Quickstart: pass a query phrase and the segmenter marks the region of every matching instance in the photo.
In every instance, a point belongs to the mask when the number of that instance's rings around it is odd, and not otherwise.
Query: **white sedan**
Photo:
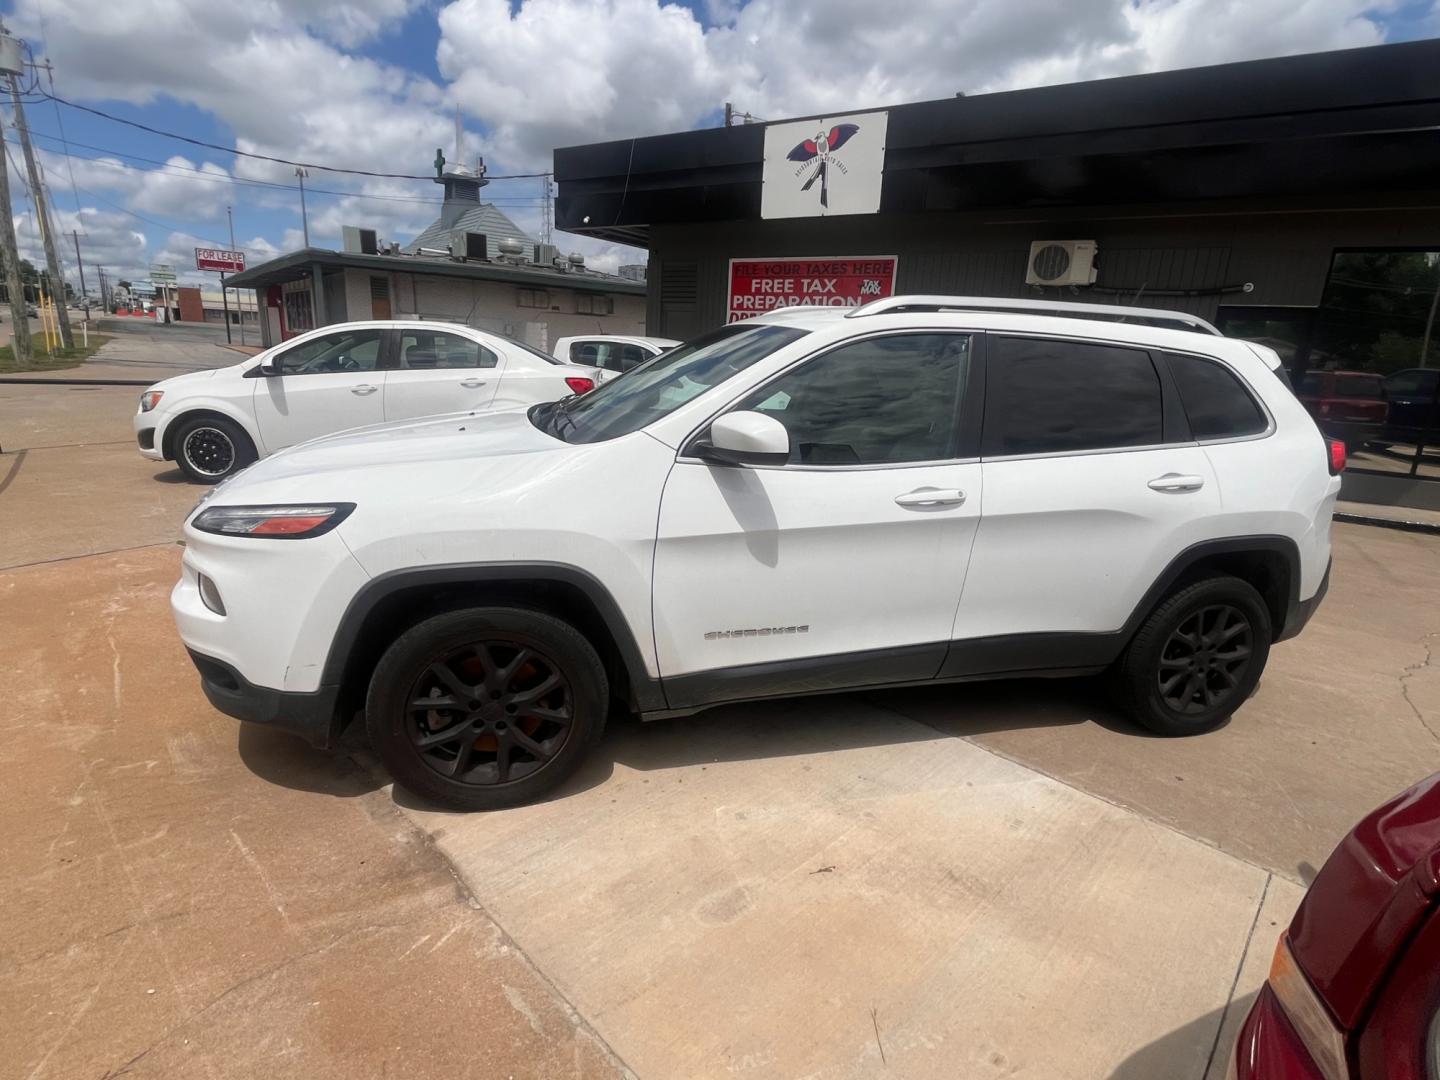
[[[518,406],[555,400],[594,389],[595,370],[568,364],[517,341],[460,325],[413,321],[366,321],[326,326],[286,342],[234,366],[186,374],[157,383],[143,393],[133,425],[140,454],[152,460],[173,460],[192,481],[214,484],[256,460],[291,445],[347,429],[438,414]]]
[[[597,335],[562,337],[557,340],[552,351],[555,357],[563,361],[593,369],[598,384],[629,370],[682,343],[677,340],[651,336],[595,334]]]

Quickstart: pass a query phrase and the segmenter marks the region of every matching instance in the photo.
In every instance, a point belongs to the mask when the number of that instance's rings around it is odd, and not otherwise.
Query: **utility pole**
[[[541,244],[549,245],[552,241],[552,177],[550,173],[546,173],[542,178],[542,215],[540,233]]]
[[[0,149],[0,256],[4,263],[4,272],[12,318],[11,343],[16,367],[23,371],[33,365],[34,356],[19,265],[19,256],[13,222],[8,176],[7,155]],[[3,119],[0,119],[0,139],[3,139]]]
[[[309,174],[303,167],[297,167],[295,171],[299,182],[300,197],[302,213],[302,228],[304,240],[304,245],[307,249],[310,245],[308,234],[308,218],[306,210],[304,188],[304,178]]]
[[[86,314],[86,322],[89,318],[90,303],[85,278],[84,266],[79,243],[78,230],[72,230],[72,236],[76,252],[80,281],[81,294]]]
[[[734,114],[733,104],[727,101],[724,105],[724,124],[723,126],[727,128],[733,126]]]
[[[244,309],[240,292],[237,288],[237,309],[240,328],[241,345],[245,345]],[[227,205],[227,218],[229,225],[229,232],[230,248],[232,252],[236,250],[235,243],[233,219],[233,212],[231,207]],[[222,293],[226,295],[227,344],[230,340],[230,333],[228,309],[228,293],[225,293],[225,274],[221,274]]]
[[[69,350],[74,349],[74,338],[70,325],[64,291],[64,282],[53,233],[50,224],[42,185],[37,167],[19,94],[17,76],[9,75],[9,82],[14,111],[15,124],[20,136],[37,218],[42,235],[48,269],[48,278],[58,320],[62,348]]]

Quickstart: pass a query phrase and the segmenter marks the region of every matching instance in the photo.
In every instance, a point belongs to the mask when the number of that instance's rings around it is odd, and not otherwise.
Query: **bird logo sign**
[[[878,213],[884,177],[888,114],[881,111],[766,124],[765,128],[761,199],[762,219]]]
[[[843,123],[831,127],[828,132],[823,130],[796,145],[787,155],[787,160],[802,163],[796,171],[797,178],[808,173],[808,177],[802,186],[801,191],[809,191],[819,181],[819,200],[822,207],[829,207],[829,170],[832,165],[843,175],[848,171],[842,161],[835,155],[860,129],[857,124]]]

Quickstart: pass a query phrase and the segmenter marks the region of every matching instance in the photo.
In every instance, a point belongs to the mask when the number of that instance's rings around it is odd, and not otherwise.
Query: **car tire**
[[[609,702],[608,679],[596,650],[572,625],[545,613],[522,608],[488,607],[453,611],[427,618],[404,631],[383,654],[372,676],[365,708],[367,728],[373,749],[398,785],[434,803],[461,810],[495,810],[526,804],[551,792],[572,774],[602,735]]]
[[[255,461],[257,457],[254,445],[247,433],[235,422],[223,417],[203,416],[180,420],[172,444],[176,463],[187,478],[196,483],[213,485],[231,476]]]
[[[1162,602],[1142,623],[1114,670],[1114,683],[1121,708],[1138,724],[1159,735],[1180,736],[1204,733],[1221,726],[1253,693],[1264,669],[1272,638],[1271,618],[1264,600],[1251,584],[1233,576],[1213,576],[1185,585]]]

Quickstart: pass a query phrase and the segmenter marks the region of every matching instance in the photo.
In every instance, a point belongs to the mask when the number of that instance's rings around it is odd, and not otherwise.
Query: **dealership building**
[[[875,108],[860,104],[843,114],[652,136],[556,150],[558,227],[649,249],[645,319],[648,333],[680,339],[785,303],[853,304],[892,293],[1041,298],[1178,309],[1211,320],[1224,334],[1258,340],[1279,350],[1302,396],[1315,395],[1322,425],[1353,407],[1375,422],[1353,446],[1345,483],[1346,498],[1440,509],[1440,127],[1440,41],[1423,41]]]

